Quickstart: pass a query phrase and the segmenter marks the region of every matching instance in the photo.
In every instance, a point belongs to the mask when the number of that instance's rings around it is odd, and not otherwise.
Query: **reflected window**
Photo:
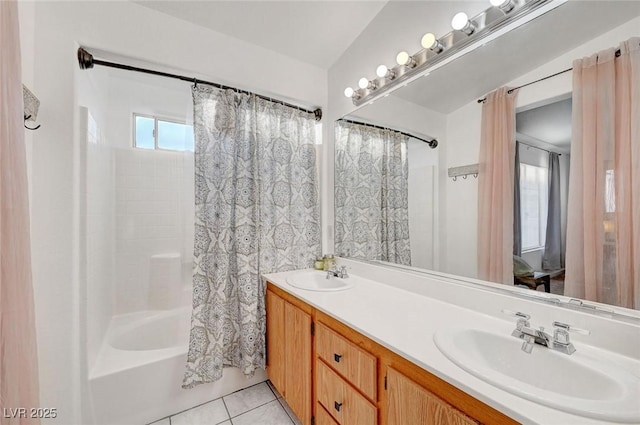
[[[184,122],[159,118],[158,117],[134,114],[134,146],[138,148],[147,149],[182,151],[194,151],[194,139],[193,126],[189,125]]]
[[[520,170],[521,219],[522,229],[522,251],[544,248],[546,236],[547,209],[548,199],[548,168],[536,166],[520,163]]]

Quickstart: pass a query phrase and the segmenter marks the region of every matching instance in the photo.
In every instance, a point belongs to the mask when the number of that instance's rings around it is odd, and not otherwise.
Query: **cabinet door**
[[[387,425],[420,425],[424,424],[451,425],[477,425],[478,423],[400,373],[389,367],[387,377],[388,382],[387,392]]]
[[[267,355],[267,374],[272,383],[279,392],[284,396],[286,395],[285,378],[285,361],[285,302],[282,298],[270,291],[266,292],[266,310],[267,328],[266,333]]]
[[[284,347],[285,355],[285,368],[284,372],[286,393],[285,399],[295,414],[304,425],[311,425],[311,410],[312,406],[311,391],[312,359],[311,346],[312,342],[311,329],[311,316],[286,301],[284,307],[285,333],[286,342]]]

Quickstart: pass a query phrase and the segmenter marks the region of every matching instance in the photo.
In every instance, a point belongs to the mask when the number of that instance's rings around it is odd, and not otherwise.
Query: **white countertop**
[[[286,278],[297,271],[263,275],[273,284],[328,315],[336,319],[424,369],[448,382],[510,417],[524,424],[590,425],[608,423],[585,417],[574,415],[539,404],[511,394],[485,382],[455,365],[440,352],[433,341],[434,334],[441,329],[464,326],[491,330],[509,335],[515,326],[515,319],[506,317],[502,319],[448,302],[352,274],[353,288],[338,292],[321,292],[299,289],[288,284]],[[432,279],[437,286],[436,279],[424,277],[426,286]],[[632,369],[636,368],[635,359],[631,359]],[[631,370],[636,375],[638,370]]]

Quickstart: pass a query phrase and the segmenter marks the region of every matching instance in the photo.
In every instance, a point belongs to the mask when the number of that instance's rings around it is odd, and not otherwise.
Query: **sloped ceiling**
[[[140,0],[135,2],[144,6],[178,18],[317,66],[327,70],[340,56],[360,33],[375,17],[387,2],[383,1],[231,1],[174,1]]]

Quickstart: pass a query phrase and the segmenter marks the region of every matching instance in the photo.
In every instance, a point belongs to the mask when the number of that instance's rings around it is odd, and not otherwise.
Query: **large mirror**
[[[637,35],[640,18],[640,2],[570,1],[471,52],[367,105],[356,109],[335,123],[335,253],[344,257],[381,262],[473,278],[477,278],[477,241],[478,189],[477,170],[481,125],[481,105],[477,100],[501,86],[520,86],[571,68],[572,61],[595,53]],[[514,273],[526,270],[514,278],[514,284],[535,291],[565,296],[564,279],[567,224],[572,218],[567,216],[567,200],[570,192],[572,73],[566,72],[519,90],[516,121],[518,162],[516,175],[520,202],[513,202],[520,221],[517,255],[514,259]],[[421,2],[406,2],[401,4],[408,16],[415,13]],[[614,296],[597,301],[616,305]],[[376,44],[375,33],[370,33],[371,43]],[[384,7],[376,20],[386,13]]]

